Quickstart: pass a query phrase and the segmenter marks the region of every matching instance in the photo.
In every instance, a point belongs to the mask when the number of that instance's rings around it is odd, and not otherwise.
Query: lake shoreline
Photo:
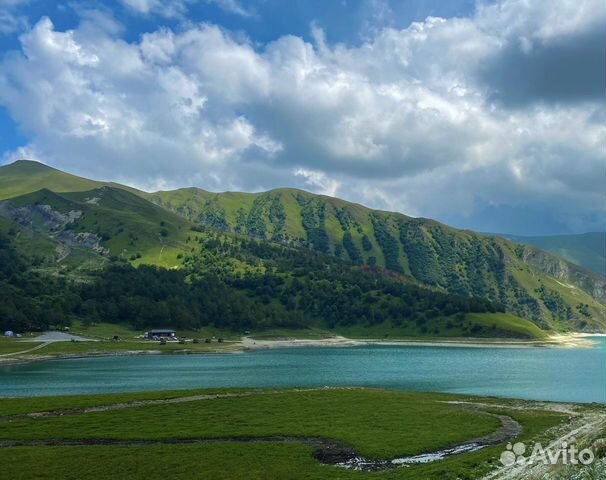
[[[568,334],[555,334],[544,340],[498,339],[477,338],[457,339],[395,339],[391,340],[381,339],[356,339],[338,336],[316,339],[303,339],[288,337],[272,339],[256,339],[252,337],[243,337],[238,341],[226,341],[225,347],[210,351],[194,351],[185,349],[178,351],[164,351],[160,349],[148,350],[131,350],[108,352],[61,353],[48,355],[41,351],[39,355],[28,355],[10,354],[0,357],[0,367],[14,365],[53,360],[63,360],[102,357],[153,355],[230,355],[259,350],[316,347],[347,348],[365,346],[384,346],[458,348],[490,348],[507,349],[558,348],[591,349],[595,343],[586,337],[602,337],[606,334],[596,334],[575,332]],[[99,340],[91,339],[91,343]]]
[[[392,340],[382,339],[355,339],[339,336],[320,339],[306,339],[286,338],[269,340],[265,339],[256,339],[249,337],[243,337],[241,341],[247,350],[253,350],[275,348],[322,347],[349,347],[374,345],[387,346],[398,346],[480,348],[592,348],[595,343],[585,338],[593,336],[606,336],[606,334],[595,334],[573,333],[553,335],[544,340],[498,339],[471,338],[463,339],[396,339]]]

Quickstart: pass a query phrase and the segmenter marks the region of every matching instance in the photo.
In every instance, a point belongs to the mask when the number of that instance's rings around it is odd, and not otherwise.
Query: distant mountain
[[[245,236],[282,245],[305,248],[371,269],[385,269],[385,275],[395,275],[431,289],[465,297],[477,297],[502,304],[507,312],[529,319],[544,328],[603,329],[606,325],[606,282],[596,274],[532,246],[515,244],[508,240],[455,229],[432,220],[410,217],[397,213],[373,210],[360,205],[295,189],[279,189],[261,193],[213,193],[195,188],[149,193],[115,184],[92,181],[64,173],[35,162],[22,161],[0,168],[0,199],[0,215],[29,232],[63,243],[61,248],[76,248],[88,243],[99,256],[116,256],[137,264],[143,263],[180,267],[184,256],[193,250],[190,240],[192,229],[212,229],[228,236]],[[39,220],[55,213],[75,217],[58,225]]]
[[[543,236],[526,236],[503,234],[494,234],[512,241],[518,243],[534,246],[597,273],[602,277],[606,277],[606,232],[589,232],[591,233],[565,235]]]
[[[143,193],[133,188],[111,182],[102,182],[91,180],[63,172],[35,161],[20,160],[13,163],[0,167],[0,200],[11,198],[45,189],[57,192],[75,192],[86,191],[105,186],[119,187],[120,189],[138,193]]]

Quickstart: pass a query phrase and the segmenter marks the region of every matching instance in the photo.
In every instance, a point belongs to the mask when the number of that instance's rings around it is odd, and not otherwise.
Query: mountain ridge
[[[479,297],[505,305],[507,311],[531,320],[545,328],[603,328],[605,322],[606,284],[596,274],[533,247],[516,244],[499,237],[487,237],[472,231],[455,229],[434,220],[409,217],[401,213],[380,211],[332,197],[316,195],[302,190],[286,188],[257,193],[228,192],[214,193],[193,187],[150,193],[115,184],[82,179],[34,162],[26,162],[0,168],[0,196],[10,203],[19,202],[19,197],[7,199],[3,186],[12,181],[10,193],[24,193],[42,185],[50,190],[86,187],[95,188],[78,192],[62,192],[63,197],[79,203],[91,213],[74,222],[81,229],[77,232],[101,235],[100,246],[134,263],[157,263],[166,250],[171,261],[159,263],[164,266],[179,267],[179,257],[190,250],[187,240],[190,228],[211,228],[231,234],[249,236],[260,240],[309,249],[353,263],[395,272],[430,288],[457,295]],[[101,214],[104,200],[98,205],[86,204],[103,188],[127,192],[130,196],[117,201]],[[140,245],[132,245],[136,230],[141,230],[148,251],[141,251]],[[140,203],[137,211],[119,202]],[[103,231],[101,217],[107,217],[107,229]]]
[[[548,252],[596,273],[602,277],[606,277],[606,232],[586,232],[579,234],[528,236],[504,234],[486,234],[488,235],[499,236],[515,242],[533,246]]]

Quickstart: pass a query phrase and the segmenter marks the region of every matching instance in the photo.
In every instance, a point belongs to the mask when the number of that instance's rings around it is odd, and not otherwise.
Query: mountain
[[[498,235],[502,237],[517,243],[534,246],[594,272],[606,278],[606,232],[590,232],[590,233],[566,235],[542,236],[526,236],[503,234]]]
[[[30,193],[32,181],[19,183],[14,168],[8,169],[15,191],[23,194],[0,202],[0,327],[20,331],[70,325],[69,321],[128,323],[140,329],[161,324],[191,330],[206,326],[241,331],[248,329],[321,327],[354,335],[470,336],[541,338],[546,334],[527,320],[503,313],[502,307],[482,299],[458,297],[421,288],[403,277],[367,270],[304,248],[291,247],[240,237],[191,223],[182,217],[124,189],[76,178],[37,164],[24,163],[23,173],[47,178],[46,187]],[[53,191],[70,183],[76,188],[92,188],[83,192]],[[0,182],[5,170],[0,168]]]
[[[529,319],[543,328],[601,330],[606,324],[606,283],[599,276],[567,261],[531,246],[517,244],[500,237],[486,237],[475,232],[458,230],[432,220],[409,217],[398,213],[373,210],[350,202],[293,189],[281,189],[260,193],[213,193],[194,188],[163,192],[147,193],[115,184],[91,181],[70,175],[34,162],[17,162],[0,169],[0,207],[0,216],[39,238],[47,238],[59,244],[58,249],[73,249],[71,255],[83,249],[103,258],[117,257],[135,264],[153,264],[168,267],[181,267],[203,231],[221,232],[224,244],[240,237],[249,237],[302,251],[310,250],[355,266],[378,271],[384,276],[395,275],[410,283],[457,296],[482,298],[504,306],[507,312]],[[229,269],[241,268],[236,251],[234,261],[227,262]]]
[[[286,244],[302,246],[358,264],[381,267],[411,277],[426,286],[458,295],[477,296],[504,304],[508,311],[532,320],[544,327],[560,328],[571,320],[578,325],[595,326],[604,324],[604,304],[606,300],[606,284],[600,277],[574,264],[530,246],[519,245],[498,237],[486,237],[475,232],[458,230],[432,220],[410,217],[397,213],[372,210],[360,205],[329,197],[292,189],[281,189],[260,193],[211,193],[194,187],[172,191],[154,193],[147,196],[150,200],[195,222],[225,231]]]
[[[0,200],[11,198],[45,189],[57,192],[71,192],[86,191],[105,186],[111,186],[137,193],[143,194],[134,188],[110,182],[100,182],[69,174],[35,161],[20,160],[13,163],[0,167]]]
[[[241,333],[250,330],[257,332],[273,328],[295,330],[310,328],[363,337],[413,336],[462,337],[503,337],[544,339],[547,334],[528,320],[503,313],[502,306],[481,299],[452,296],[410,284],[401,276],[385,275],[378,271],[370,271],[306,249],[290,247],[214,232],[196,233],[198,246],[185,256],[182,268],[168,269],[142,264],[136,268],[126,262],[114,259],[104,267],[74,276],[72,271],[50,274],[16,248],[23,238],[0,231],[0,328],[22,332],[67,327],[74,319],[86,324],[101,322],[127,324],[142,330],[159,324],[192,331],[207,327]]]
[[[121,188],[103,186],[83,192],[70,192],[56,193],[46,188],[0,202],[0,216],[8,220],[39,237],[45,237],[55,243],[55,260],[61,261],[74,255],[81,257],[84,252],[96,252],[100,262],[109,257],[117,257],[129,260],[136,264],[146,263],[176,268],[181,262],[176,258],[187,250],[187,240],[191,233],[191,225],[187,220]]]

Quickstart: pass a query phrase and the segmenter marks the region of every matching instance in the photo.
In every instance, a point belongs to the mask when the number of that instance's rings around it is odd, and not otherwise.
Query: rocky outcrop
[[[8,201],[0,202],[0,215],[8,218],[22,226],[34,228],[37,221],[37,226],[50,231],[55,231],[61,229],[80,218],[83,212],[78,210],[73,210],[63,213],[54,209],[49,205],[35,204],[22,207],[16,207]]]
[[[588,293],[597,301],[603,305],[606,305],[606,280],[594,273],[560,258],[541,250],[529,246],[525,246],[519,249],[522,260],[548,275],[563,283],[572,285],[581,289]]]
[[[53,236],[54,239],[72,248],[79,247],[87,248],[95,251],[100,254],[105,255],[109,254],[109,249],[102,246],[101,243],[102,238],[98,235],[93,233],[85,232],[76,233],[70,230],[65,230]]]
[[[97,234],[86,232],[76,232],[65,228],[82,217],[83,212],[79,210],[72,210],[65,212],[61,212],[45,204],[35,204],[22,207],[17,207],[8,201],[0,202],[0,215],[10,219],[23,227],[43,233],[60,244],[57,250],[58,262],[67,257],[73,248],[85,248],[90,249],[102,255],[108,255],[110,250],[101,245],[101,237]]]

